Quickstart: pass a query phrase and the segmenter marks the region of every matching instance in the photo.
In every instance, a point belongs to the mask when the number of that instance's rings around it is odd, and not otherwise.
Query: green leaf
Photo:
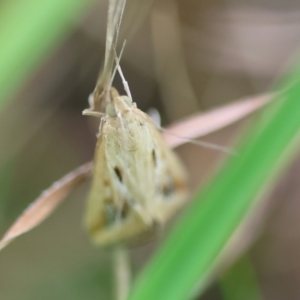
[[[263,189],[265,189],[293,157],[288,150],[295,150],[297,137],[300,127],[300,83],[298,79],[300,75],[300,70],[299,66],[287,80],[283,87],[284,92],[278,95],[271,105],[265,109],[260,119],[243,139],[238,150],[239,156],[230,158],[219,173],[213,179],[206,188],[198,193],[190,207],[173,230],[168,238],[136,281],[129,299],[133,300],[168,299],[177,300],[186,299],[192,291],[196,284],[205,284],[211,267],[227,242],[241,222]]]
[[[79,16],[83,12],[90,0],[24,0],[20,1],[7,1],[1,6],[0,13],[0,91],[0,109],[4,105],[9,98],[19,89],[28,75],[42,60],[60,41],[67,32],[72,28],[74,19]]]
[[[255,273],[249,257],[246,255],[241,258],[228,270],[225,273],[219,281],[219,283],[224,300],[241,300],[239,299],[248,300],[262,300],[263,298],[261,294],[259,286],[257,282]]]

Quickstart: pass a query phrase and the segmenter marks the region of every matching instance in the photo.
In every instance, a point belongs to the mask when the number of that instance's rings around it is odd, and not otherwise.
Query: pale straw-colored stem
[[[131,280],[131,276],[130,259],[129,254],[127,250],[124,246],[117,246],[114,250],[114,262],[115,284],[115,299],[118,300],[126,300],[129,292],[130,284]]]

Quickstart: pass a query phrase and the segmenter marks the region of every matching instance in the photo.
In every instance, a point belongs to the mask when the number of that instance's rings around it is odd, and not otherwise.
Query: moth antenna
[[[151,120],[156,128],[160,131],[186,141],[192,144],[210,149],[223,152],[224,153],[236,156],[239,154],[237,152],[227,147],[222,146],[207,142],[186,138],[170,131],[162,127],[154,120],[150,117]],[[154,110],[157,112],[155,109]]]
[[[116,66],[122,80],[123,85],[126,93],[129,98],[132,99],[132,97],[128,83],[125,78],[121,68],[120,65],[120,57],[119,59],[116,53],[115,58],[116,62]],[[120,54],[122,54],[123,50],[125,46],[125,43],[123,43],[123,46]]]
[[[186,141],[192,144],[196,145],[210,149],[223,152],[224,153],[236,156],[238,156],[238,153],[235,151],[227,147],[222,146],[207,142],[195,140],[183,137],[176,134],[168,130],[161,127],[158,127],[159,130],[168,134],[174,136],[178,138]]]
[[[91,109],[85,109],[82,113],[82,115],[84,115],[96,117],[101,118],[105,116],[106,114],[100,112],[94,111]]]
[[[120,63],[121,58],[126,44],[126,40],[124,40],[120,53],[119,58],[117,55],[115,48],[114,49],[114,53],[116,64],[116,66],[114,68],[110,81],[108,87],[108,91],[112,86],[112,84],[116,74],[116,72]]]
[[[118,63],[119,63],[126,43],[126,40],[124,40],[122,48],[120,54],[119,58],[117,58],[117,62],[118,62],[115,67],[113,71],[109,82],[105,91],[105,99],[106,103],[110,102],[109,96],[109,92],[112,86],[113,81],[118,67]],[[114,56],[117,57],[117,55],[114,47]]]

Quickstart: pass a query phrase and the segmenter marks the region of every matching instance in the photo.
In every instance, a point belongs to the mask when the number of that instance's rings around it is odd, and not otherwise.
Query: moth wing
[[[185,201],[187,197],[187,178],[185,170],[178,157],[168,147],[150,118],[137,108],[125,109],[122,119],[108,117],[104,123],[101,132],[96,148],[96,156],[93,180],[86,216],[86,225],[94,241],[102,245],[128,239],[137,235],[152,227],[156,223],[164,223],[172,216]],[[120,112],[124,105],[122,101],[114,103]]]
[[[133,199],[137,200],[141,211],[137,211],[148,225],[155,223],[164,223],[170,218],[187,199],[188,195],[187,177],[187,173],[183,165],[177,156],[167,145],[162,136],[149,116],[134,106],[131,112],[128,112],[126,117],[124,117],[123,122],[126,129],[126,145],[128,145],[127,152],[133,153],[127,157],[128,164],[127,166],[129,177],[126,185]]]
[[[129,206],[128,203],[122,202],[123,206],[119,206],[116,199],[122,199],[123,195],[123,191],[118,186],[118,176],[116,167],[117,163],[113,164],[116,160],[116,157],[111,157],[116,149],[111,147],[111,143],[107,143],[107,138],[117,141],[119,138],[116,132],[105,132],[114,128],[108,128],[104,124],[102,132],[97,142],[92,185],[88,201],[85,217],[85,224],[89,232],[91,237],[96,244],[105,245],[125,240],[136,235],[145,230],[147,226],[138,213]]]
[[[154,198],[149,200],[151,203],[151,215],[160,223],[164,223],[171,218],[174,214],[184,203],[188,197],[187,173],[182,163],[179,158],[168,146],[160,133],[150,118],[142,112],[140,111],[144,116],[142,117],[150,119],[147,123],[151,132],[151,136],[153,136],[153,148],[152,157],[154,165],[154,177],[155,179],[153,188],[155,192]]]

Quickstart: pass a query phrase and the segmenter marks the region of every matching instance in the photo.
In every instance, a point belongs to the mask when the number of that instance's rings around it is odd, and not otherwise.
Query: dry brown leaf
[[[191,139],[198,138],[223,128],[237,121],[259,109],[271,100],[271,95],[263,95],[242,100],[210,111],[206,113],[196,115],[185,120],[172,125],[168,127],[168,132],[176,133],[176,135],[184,137],[184,139],[165,133],[163,134],[167,143],[171,148],[175,148],[183,144],[187,143],[187,139]],[[91,174],[93,164],[90,162],[81,166],[54,183],[50,188],[46,190],[31,204],[8,230],[0,242],[0,250],[6,246],[17,237],[37,226],[48,217],[73,189],[86,180]]]
[[[212,110],[207,112],[190,117],[185,120],[172,124],[168,128],[167,132],[164,132],[163,135],[167,143],[171,148],[175,148],[187,142],[187,140],[202,137],[234,123],[259,109],[269,102],[272,98],[271,93],[266,95],[260,95],[255,97],[251,97],[241,100],[232,103]]]
[[[81,166],[72,172],[66,175],[58,181],[54,183],[51,187],[43,192],[21,215],[7,232],[4,236],[0,243],[0,250],[4,248],[7,245],[14,239],[24,233],[32,229],[38,225],[50,215],[54,210],[69,193],[71,191],[88,177],[92,169],[92,163],[90,162]]]

